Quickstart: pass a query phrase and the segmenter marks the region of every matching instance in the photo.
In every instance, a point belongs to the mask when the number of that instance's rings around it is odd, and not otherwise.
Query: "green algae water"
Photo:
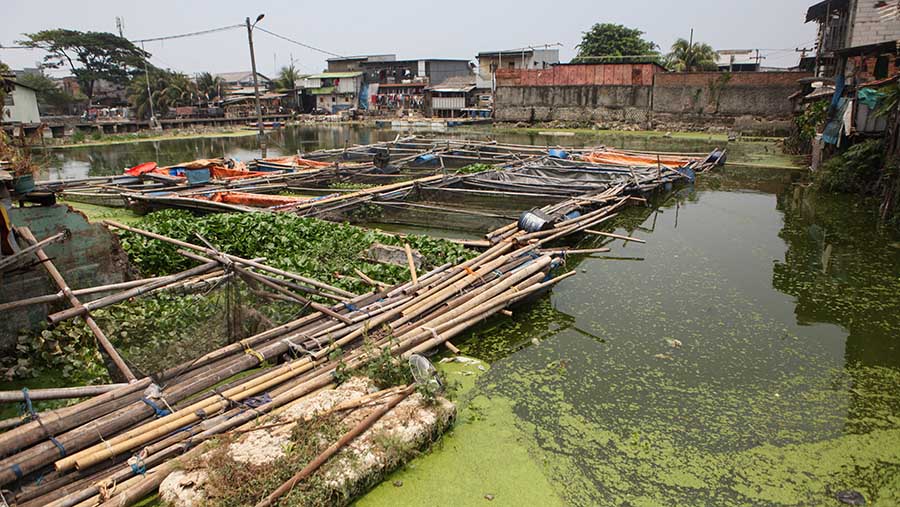
[[[483,505],[487,494],[499,505],[841,505],[834,497],[841,491],[859,491],[871,505],[900,505],[900,252],[895,237],[880,232],[870,208],[839,197],[817,195],[792,186],[783,171],[729,170],[706,178],[696,189],[684,189],[653,209],[631,209],[619,219],[619,233],[645,238],[648,244],[609,242],[612,253],[569,259],[568,266],[579,274],[561,284],[550,296],[517,311],[512,319],[495,319],[458,344],[464,353],[492,363],[462,398],[459,424],[436,449],[415,461],[357,503],[361,506],[404,505]],[[589,238],[580,247],[590,248],[604,244]]]
[[[837,493],[859,491],[871,505],[900,506],[900,239],[879,228],[872,207],[855,199],[813,193],[796,184],[801,174],[795,171],[726,168],[701,176],[696,188],[684,188],[646,208],[631,208],[615,220],[616,232],[648,240],[645,245],[585,237],[578,248],[611,247],[611,253],[568,258],[566,268],[579,272],[544,297],[455,340],[465,354],[484,360],[484,365],[444,365],[448,379],[461,382],[459,422],[433,449],[407,465],[356,503],[365,507],[404,505],[598,505],[669,506],[717,505],[838,506]],[[252,137],[171,141],[53,151],[48,177],[112,174],[147,159],[169,163],[225,154],[249,159],[253,149]],[[497,139],[525,144],[612,145],[634,149],[704,151],[723,143],[715,140],[580,135],[573,138],[505,134]],[[335,127],[285,130],[278,149],[288,152],[394,139],[396,132]],[[732,161],[785,164],[770,142],[729,145]]]

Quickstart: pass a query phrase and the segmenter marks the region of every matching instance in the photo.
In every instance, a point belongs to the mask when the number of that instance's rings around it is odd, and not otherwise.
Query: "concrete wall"
[[[439,60],[426,61],[426,73],[429,78],[431,85],[437,85],[442,83],[451,78],[460,77],[469,77],[473,74],[469,67],[469,62],[461,60],[447,60],[443,61]]]
[[[798,90],[798,80],[812,74],[786,72],[728,73],[703,72],[699,73],[662,73],[656,75],[653,90],[653,113],[685,114],[733,117],[749,115],[777,118],[789,118],[792,114],[792,106],[788,97]]]
[[[652,86],[589,86],[510,86],[498,87],[495,96],[495,119],[499,121],[606,121],[642,123],[648,121],[652,91]]]
[[[900,40],[900,16],[898,16],[898,6],[896,1],[880,2],[873,0],[854,1],[855,5],[851,22],[851,30],[848,47],[856,47]]]
[[[495,120],[512,122],[527,121],[614,122],[638,125],[656,121],[667,123],[689,123],[699,127],[707,125],[736,126],[752,124],[757,127],[761,120],[775,124],[788,120],[792,114],[792,106],[788,97],[798,89],[798,80],[811,74],[791,72],[719,73],[669,73],[654,65],[609,65],[559,66],[549,70],[502,71],[497,74],[498,86],[495,96]]]
[[[2,118],[0,118],[0,123],[40,123],[40,116],[35,92],[31,89],[16,85],[11,93],[8,94],[3,105]]]

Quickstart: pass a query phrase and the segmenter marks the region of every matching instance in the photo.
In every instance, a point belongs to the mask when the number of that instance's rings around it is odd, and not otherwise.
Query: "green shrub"
[[[854,145],[841,154],[833,157],[823,164],[816,176],[816,182],[819,188],[829,191],[837,192],[870,194],[875,190],[882,173],[883,165],[883,143],[879,140],[868,140]]]
[[[335,223],[283,213],[262,213],[216,214],[199,217],[181,210],[166,210],[151,214],[141,220],[136,227],[197,244],[203,244],[195,235],[200,235],[225,252],[246,258],[264,257],[270,265],[316,279],[356,293],[368,292],[371,288],[354,279],[342,275],[354,276],[354,269],[358,269],[374,279],[390,284],[408,281],[410,276],[407,267],[372,263],[361,260],[361,254],[376,242],[389,245],[401,246],[406,242],[424,256],[428,268],[473,257],[474,252],[460,245],[444,240],[415,235],[400,238],[344,224]],[[131,233],[121,233],[122,244],[134,264],[147,276],[165,275],[187,269],[195,263],[177,253],[175,246]]]
[[[85,133],[83,131],[76,129],[73,133],[71,137],[72,142],[76,143],[80,143],[84,141],[86,137]]]

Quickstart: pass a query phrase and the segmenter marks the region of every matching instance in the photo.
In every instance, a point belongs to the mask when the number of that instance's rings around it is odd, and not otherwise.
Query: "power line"
[[[259,30],[263,32],[283,40],[296,44],[305,48],[313,50],[330,56],[337,57],[343,57],[341,55],[318,48],[309,45],[289,38],[275,33],[267,30],[259,26],[255,26],[255,30]]]
[[[212,29],[182,34],[144,39],[133,40],[130,42],[141,43],[161,41],[173,39],[183,38],[197,36],[244,27],[244,24],[236,24]]]

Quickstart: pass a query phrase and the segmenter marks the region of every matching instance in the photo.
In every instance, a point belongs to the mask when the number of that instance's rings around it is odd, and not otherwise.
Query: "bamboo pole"
[[[213,261],[170,276],[159,278],[140,286],[62,311],[49,315],[48,320],[52,326],[64,321],[84,315],[91,311],[107,307],[150,292],[168,285],[209,272],[219,266],[218,262]]]
[[[269,507],[275,504],[279,498],[290,492],[296,484],[313,473],[339,451],[348,444],[363,433],[406,398],[414,391],[415,385],[406,388],[384,405],[364,419],[318,456],[299,472],[256,505],[256,507]]]
[[[72,293],[77,296],[87,295],[104,292],[110,292],[116,290],[129,289],[137,286],[144,285],[153,281],[161,279],[162,277],[143,279],[82,289],[73,290]],[[61,291],[53,294],[42,296],[38,296],[8,303],[0,304],[0,312],[26,306],[45,303],[51,303],[65,299],[65,294]]]
[[[9,449],[13,446],[24,448],[31,445],[50,434],[58,434],[82,424],[96,417],[95,409],[101,405],[121,399],[146,388],[151,384],[151,379],[146,378],[137,382],[129,384],[110,392],[72,406],[40,414],[41,421],[31,421],[13,430],[0,434],[0,457],[10,454]]]
[[[125,363],[114,347],[90,315],[86,313],[84,317],[85,322],[88,326],[100,345],[104,349],[118,369],[129,382],[136,380],[135,376]],[[65,280],[49,258],[41,248],[36,248],[35,254],[41,262],[47,272],[61,290],[67,297],[71,305],[75,308],[81,308],[82,305],[76,296],[72,294],[71,290]],[[34,245],[38,243],[28,227],[16,228],[20,235],[28,242]]]
[[[410,245],[405,242],[404,247],[411,277],[413,285],[418,284],[418,277]]]
[[[583,231],[590,234],[597,235],[617,239],[639,243],[644,244],[647,242],[637,238],[626,236],[610,233],[588,229],[586,229]]]
[[[322,282],[262,264],[249,259],[245,259],[226,253],[222,253],[224,257],[233,262],[296,280],[347,298],[352,298],[357,297],[357,295],[329,285]],[[104,220],[103,223],[108,226],[138,234],[189,249],[212,255],[217,254],[214,250],[147,231],[135,228],[109,220]],[[326,296],[344,302],[344,300],[331,295]]]
[[[71,233],[68,230],[54,235],[29,246],[4,258],[0,259],[0,272],[1,272],[8,267],[27,257],[31,254],[44,247],[57,241],[68,239]]]
[[[130,384],[108,384],[106,385],[84,386],[76,387],[39,389],[27,390],[27,398],[33,401],[41,401],[90,397],[116,390]],[[26,400],[26,394],[24,390],[16,391],[0,391],[0,403],[9,403],[22,402]]]

